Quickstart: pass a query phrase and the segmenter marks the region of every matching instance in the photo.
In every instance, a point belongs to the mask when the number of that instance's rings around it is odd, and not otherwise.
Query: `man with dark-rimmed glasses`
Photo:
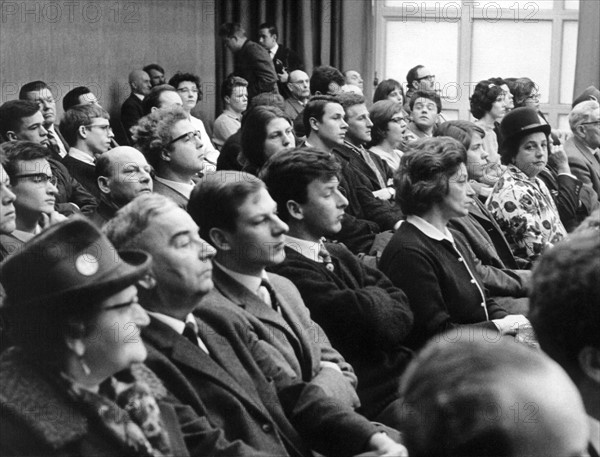
[[[171,107],[159,109],[140,120],[137,125],[132,128],[134,144],[144,155],[149,163],[155,170],[153,181],[154,192],[164,195],[174,200],[180,207],[185,209],[197,177],[204,167],[204,152],[200,131],[195,130],[186,113],[180,105]]]

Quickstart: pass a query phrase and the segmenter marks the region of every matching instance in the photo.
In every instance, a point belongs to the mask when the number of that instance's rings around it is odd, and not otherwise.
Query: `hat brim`
[[[538,132],[542,132],[546,134],[546,135],[550,135],[551,131],[551,126],[548,124],[536,123],[538,124],[531,124],[527,126],[523,127],[512,135],[505,139],[514,140],[520,139],[530,134]]]
[[[101,276],[95,278],[93,283],[84,284],[67,290],[63,290],[56,294],[52,295],[47,295],[36,300],[28,303],[29,306],[36,306],[55,307],[75,301],[92,299],[90,300],[95,303],[119,292],[132,285],[148,274],[152,260],[151,255],[143,251],[131,250],[127,251],[119,251],[119,255],[123,261],[116,263],[114,267]],[[22,305],[22,303],[15,303],[15,305]]]

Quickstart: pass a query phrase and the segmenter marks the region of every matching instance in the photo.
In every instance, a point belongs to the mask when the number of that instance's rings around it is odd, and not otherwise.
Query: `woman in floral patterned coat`
[[[515,109],[503,118],[500,128],[504,141],[500,150],[502,163],[508,166],[501,178],[496,184],[487,200],[486,205],[499,224],[516,256],[535,261],[545,248],[559,242],[567,233],[561,221],[553,198],[545,185],[537,176],[544,168],[548,159],[548,138],[551,129],[549,125],[541,123],[535,110],[523,107]]]

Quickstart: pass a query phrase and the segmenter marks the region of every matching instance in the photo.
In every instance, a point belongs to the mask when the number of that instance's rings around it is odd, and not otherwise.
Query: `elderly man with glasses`
[[[158,109],[140,120],[136,126],[132,129],[134,144],[144,155],[149,164],[155,169],[155,175],[153,181],[154,192],[164,195],[174,200],[180,207],[185,209],[199,173],[203,170],[205,154],[200,131],[195,130],[187,114],[181,106]]]

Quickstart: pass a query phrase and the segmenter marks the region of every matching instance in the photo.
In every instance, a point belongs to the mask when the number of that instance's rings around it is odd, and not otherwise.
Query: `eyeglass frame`
[[[58,178],[56,176],[52,175],[49,176],[48,174],[39,172],[41,173],[33,173],[14,175],[9,179],[13,182],[18,179],[25,178],[29,178],[43,176],[44,180],[39,182],[31,181],[35,184],[47,184],[49,181],[51,185],[56,187],[58,182]]]
[[[114,132],[110,124],[103,125],[97,124],[88,124],[82,126],[86,128],[89,129],[90,129],[94,127],[98,127],[105,131],[107,134],[111,132],[114,133]]]
[[[434,80],[436,76],[434,75],[427,75],[422,77],[416,78],[414,79],[419,82],[426,79],[429,81],[430,81]]]
[[[201,131],[199,130],[193,130],[195,131],[190,131],[183,134],[175,138],[169,142],[168,142],[166,146],[170,146],[176,142],[186,137],[191,141],[193,136],[200,140],[201,142]]]

